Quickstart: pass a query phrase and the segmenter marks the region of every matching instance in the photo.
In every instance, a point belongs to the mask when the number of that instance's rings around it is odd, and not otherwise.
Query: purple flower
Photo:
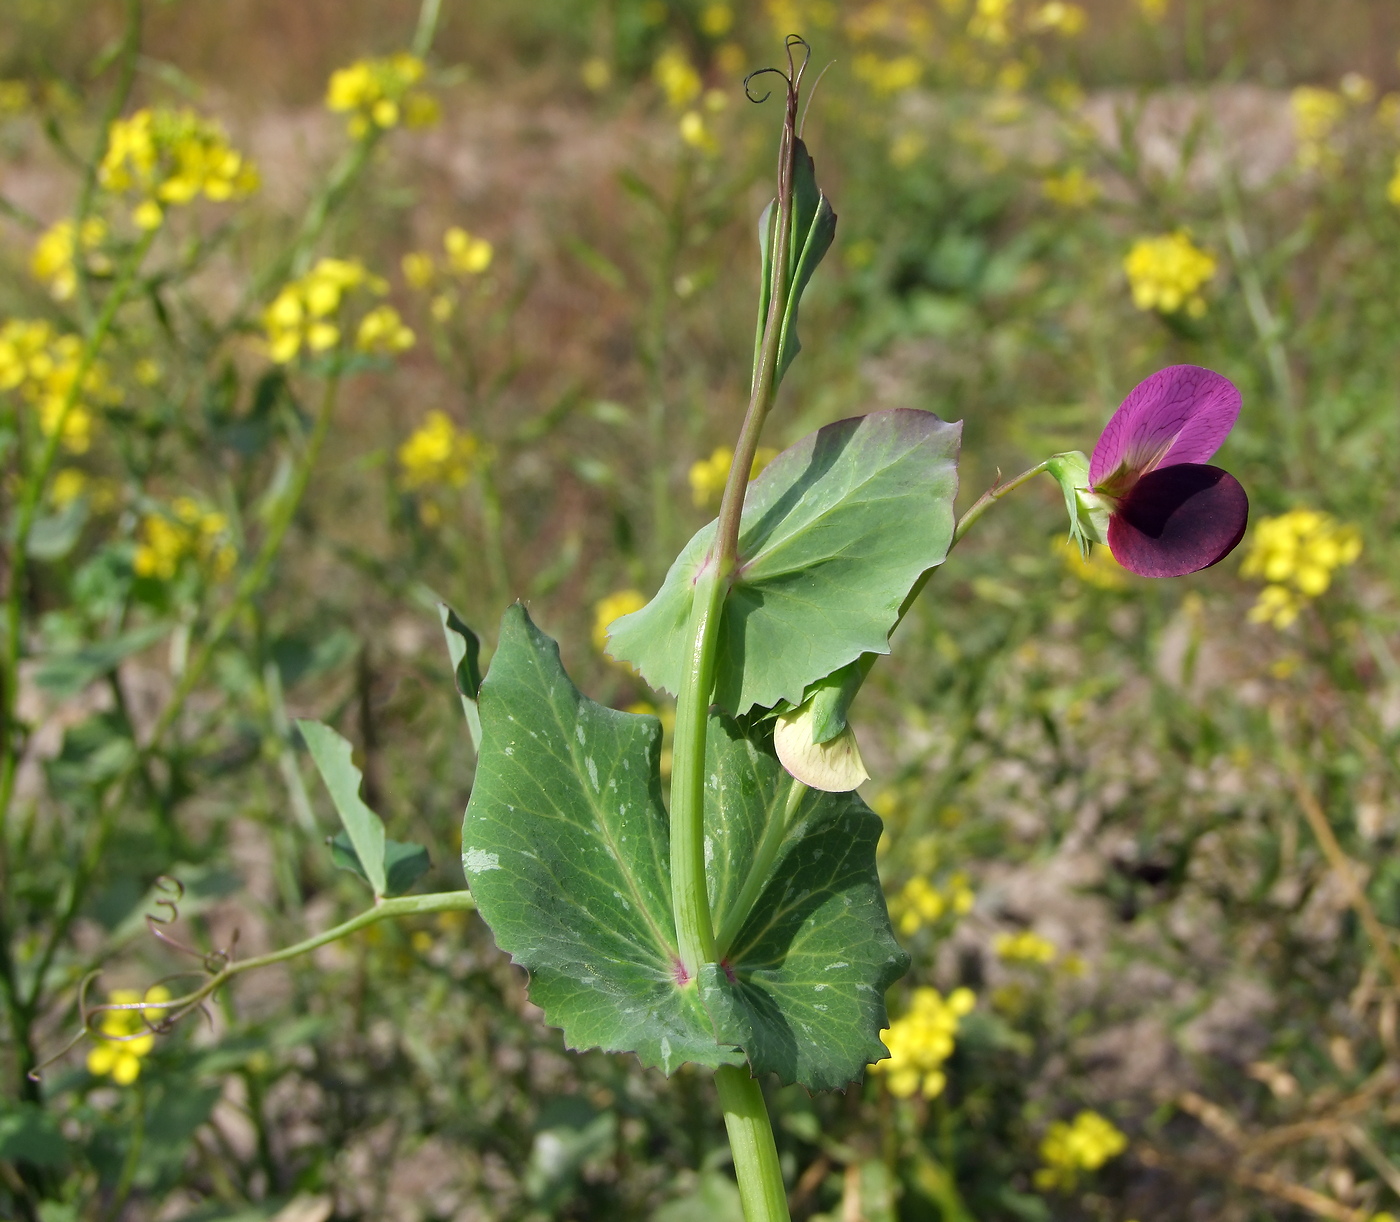
[[[1199,366],[1179,365],[1161,370],[1137,385],[1112,416],[1094,449],[1089,468],[1090,488],[1110,509],[1106,541],[1115,559],[1128,570],[1146,577],[1178,577],[1211,566],[1229,554],[1242,539],[1248,518],[1248,499],[1238,480],[1223,470],[1207,464],[1233,427],[1242,404],[1238,389],[1225,377]]]

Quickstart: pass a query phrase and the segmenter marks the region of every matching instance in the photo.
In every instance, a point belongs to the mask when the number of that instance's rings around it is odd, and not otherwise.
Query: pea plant
[[[152,1035],[194,1011],[234,975],[295,957],[385,918],[476,908],[513,961],[530,973],[529,994],[571,1049],[626,1053],[669,1076],[688,1063],[712,1071],[726,1122],[743,1209],[750,1222],[788,1218],[787,1193],[760,1082],[768,1076],[815,1091],[842,1089],[887,1055],[885,993],[910,964],[893,933],[875,862],[882,821],[855,792],[867,776],[850,719],[854,699],[912,604],[953,547],[999,499],[1043,472],[1060,484],[1077,546],[1108,546],[1121,565],[1145,577],[1180,577],[1221,561],[1243,538],[1249,505],[1237,480],[1209,463],[1240,412],[1240,394],[1223,376],[1189,365],[1160,370],[1127,395],[1091,453],[1061,453],[992,488],[956,517],[961,426],[915,408],[884,410],[827,425],[780,453],[750,480],[784,375],[799,354],[799,303],[835,237],[837,220],[800,133],[807,44],[789,36],[786,66],[751,76],[776,79],[783,104],[776,196],[758,223],[761,275],[750,403],[733,450],[716,518],[685,544],[650,603],[610,624],[608,652],[677,701],[668,793],[663,788],[661,721],[594,703],[568,677],[556,646],[519,602],[506,610],[487,671],[480,638],[447,606],[440,611],[477,770],[462,829],[462,862],[470,890],[407,895],[428,868],[423,848],[392,841],[364,797],[349,743],[326,725],[303,720],[298,727],[344,825],[331,850],[374,891],[371,909],[300,944],[250,959],[205,954],[198,987],[177,997],[163,985],[83,1009],[83,1028],[102,1032],[99,1071],[134,1080]],[[342,297],[376,292],[375,279],[356,264],[325,259],[283,286],[263,317],[275,361],[335,350]],[[178,191],[143,190],[132,219],[138,233],[71,384],[91,376],[104,329]],[[413,337],[387,306],[363,315],[356,345],[365,352],[402,350]],[[45,478],[78,403],[70,389],[42,443]],[[380,100],[356,112],[357,152],[397,115]],[[174,567],[157,531],[132,563],[152,576]],[[244,166],[227,156],[214,194],[251,188]],[[231,566],[220,524],[204,531],[207,566]],[[301,484],[330,418],[336,374],[300,467]],[[250,593],[264,579],[281,534],[242,580]],[[138,189],[118,152],[112,152],[111,190]],[[355,111],[364,82],[341,80],[338,108]],[[20,505],[21,539],[30,533],[39,493]],[[18,655],[18,602],[11,597],[10,672]],[[126,131],[137,167],[151,134]],[[178,693],[183,699],[208,660],[199,653]],[[417,79],[397,64],[401,94]],[[176,511],[186,537],[204,537]]]

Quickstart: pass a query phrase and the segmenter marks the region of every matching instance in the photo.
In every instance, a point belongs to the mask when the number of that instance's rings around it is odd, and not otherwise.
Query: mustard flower
[[[331,349],[340,342],[341,332],[338,316],[347,294],[360,288],[380,296],[387,291],[387,284],[380,278],[369,273],[358,260],[323,258],[305,275],[285,285],[264,312],[263,319],[270,356],[276,363],[288,363],[304,349],[314,353]]]
[[[401,267],[405,281],[414,289],[423,290],[432,284],[436,276],[436,265],[432,255],[425,251],[408,252],[402,257]]]
[[[1004,45],[1010,41],[1011,34],[1010,23],[1012,0],[976,0],[976,5],[968,26],[968,33],[974,39],[996,46]]]
[[[1053,32],[1069,38],[1081,33],[1087,22],[1087,14],[1083,8],[1076,4],[1062,2],[1062,0],[1052,0],[1040,6],[1029,18],[1028,27],[1034,32]]]
[[[85,473],[78,468],[66,467],[59,470],[54,474],[49,489],[49,498],[54,507],[61,510],[76,501],[86,493],[89,481]]]
[[[1050,1126],[1039,1150],[1043,1165],[1034,1175],[1034,1186],[1042,1191],[1057,1190],[1067,1192],[1075,1189],[1082,1173],[1095,1171],[1127,1149],[1127,1137],[1100,1113],[1084,1109],[1077,1114],[1072,1123],[1057,1121]]]
[[[662,52],[653,65],[653,79],[662,90],[670,107],[677,111],[685,111],[701,93],[702,79],[683,50],[673,47]]]
[[[11,319],[0,327],[0,391],[15,391],[34,409],[42,434],[51,436],[62,427],[62,445],[71,453],[82,454],[90,447],[94,419],[92,409],[121,402],[121,394],[109,382],[107,367],[100,361],[92,362],[71,405],[64,414],[81,366],[82,342],[76,335],[59,335],[47,321]]]
[[[1260,520],[1240,572],[1243,577],[1267,582],[1249,616],[1252,622],[1270,623],[1279,630],[1293,624],[1307,603],[1328,590],[1335,570],[1356,562],[1363,548],[1360,534],[1355,526],[1342,524],[1330,515],[1300,507],[1281,515]]]
[[[975,902],[975,895],[965,874],[960,872],[953,875],[942,890],[934,886],[924,876],[916,876],[908,881],[891,904],[891,913],[901,934],[906,937],[912,937],[922,929],[937,922],[948,912],[961,916],[970,912]]]
[[[0,117],[4,117],[21,114],[28,108],[31,98],[29,86],[25,81],[16,79],[0,80]]]
[[[228,521],[224,514],[203,508],[190,497],[179,497],[172,502],[169,509],[146,514],[142,522],[141,539],[133,558],[133,570],[140,576],[165,581],[173,580],[187,561],[192,562],[216,581],[226,577],[236,562],[237,554],[229,538]]]
[[[1194,245],[1186,231],[1180,230],[1173,234],[1140,239],[1134,243],[1123,263],[1137,309],[1171,315],[1184,309],[1191,317],[1201,317],[1206,311],[1206,302],[1200,291],[1216,274],[1218,264],[1210,254]]]
[[[139,228],[150,230],[161,226],[167,206],[188,204],[201,194],[212,202],[247,196],[260,184],[255,164],[229,145],[223,126],[190,110],[142,109],[128,118],[115,120],[109,128],[107,150],[99,167],[98,180],[102,187],[116,194],[135,192],[141,197],[131,216]]]
[[[1041,189],[1045,198],[1064,207],[1074,209],[1087,207],[1099,198],[1100,190],[1098,183],[1087,175],[1082,167],[1074,166],[1058,175],[1049,176],[1042,180]]]
[[[410,127],[429,127],[440,119],[440,107],[432,95],[413,88],[426,75],[426,67],[421,59],[408,53],[401,53],[385,58],[360,60],[333,73],[328,84],[326,106],[334,112],[349,113],[348,133],[356,139],[404,124]]]
[[[723,491],[733,459],[733,451],[726,447],[717,447],[707,459],[699,460],[691,466],[688,477],[695,505],[702,508],[717,503]],[[757,447],[748,479],[753,480],[777,455],[778,451],[770,447]]]
[[[887,96],[903,92],[918,85],[923,75],[923,64],[916,56],[908,55],[886,58],[872,52],[862,52],[855,57],[853,68],[856,77],[861,80],[878,96]]]
[[[1400,155],[1396,156],[1393,174],[1387,185],[1387,198],[1389,202],[1400,209]]]
[[[155,1036],[150,1024],[158,1022],[166,1011],[159,1004],[142,1008],[104,1010],[99,1021],[100,1034],[96,1039],[96,1046],[87,1054],[87,1068],[94,1076],[110,1076],[119,1086],[130,1086],[140,1076],[142,1059],[154,1048]],[[117,989],[109,996],[109,1004],[121,1006],[135,1006],[139,1003],[162,1003],[170,1000],[170,993],[163,986],[154,986],[143,995],[137,990]]]
[[[1094,548],[1086,556],[1078,544],[1071,539],[1061,537],[1056,540],[1055,545],[1071,575],[1088,585],[1104,590],[1116,591],[1126,589],[1128,584],[1123,567],[1114,559],[1110,550],[1106,548]]]
[[[943,1065],[952,1053],[960,1020],[975,1008],[976,1000],[970,989],[957,988],[945,998],[935,989],[923,986],[914,990],[909,1009],[882,1034],[891,1057],[872,1065],[872,1071],[884,1076],[890,1093],[902,1099],[918,1094],[933,1099],[945,1089],[947,1080]]]
[[[112,268],[111,261],[99,250],[107,236],[107,226],[100,217],[88,217],[75,236],[75,225],[72,219],[60,220],[43,233],[37,241],[31,258],[31,274],[47,286],[54,300],[65,301],[73,297],[77,284],[76,262],[79,252],[96,252],[87,262],[89,269],[98,274],[109,274]]]
[[[355,347],[363,352],[390,355],[405,351],[415,344],[414,332],[404,324],[397,311],[391,306],[381,305],[368,312],[361,321],[356,334]]]
[[[491,264],[495,250],[489,241],[472,235],[466,230],[455,226],[448,229],[443,235],[443,245],[447,255],[449,268],[456,273],[464,275],[475,275],[484,272]]]
[[[646,597],[636,589],[629,588],[613,592],[595,603],[592,639],[596,649],[601,653],[605,650],[608,639],[608,629],[615,620],[642,609],[647,603]]]
[[[460,488],[466,485],[482,456],[480,443],[474,434],[458,428],[446,414],[440,411],[429,411],[422,424],[399,448],[397,456],[404,486],[410,490],[441,486]]]
[[[691,110],[683,113],[678,125],[679,134],[685,144],[707,155],[714,155],[719,149],[718,143],[706,124],[703,116],[698,110]]]
[[[1054,943],[1031,930],[1024,930],[1014,933],[1001,931],[994,940],[994,949],[998,957],[1008,963],[1049,965],[1058,957],[1058,949]]]

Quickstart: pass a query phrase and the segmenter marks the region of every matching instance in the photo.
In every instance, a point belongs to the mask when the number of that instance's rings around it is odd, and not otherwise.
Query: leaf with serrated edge
[[[868,652],[884,654],[903,600],[921,573],[943,561],[951,541],[961,427],[922,411],[897,408],[830,424],[781,453],[749,487],[741,523],[736,576],[724,608],[714,702],[735,715],[784,701],[799,705],[806,687]],[[713,521],[692,538],[670,569],[659,592],[645,608],[612,623],[608,652],[635,666],[652,686],[676,693],[691,643],[685,635],[693,601],[693,583],[711,547],[715,529]]]
[[[385,833],[382,821],[360,798],[362,772],[353,765],[351,744],[328,726],[311,720],[298,720],[297,725],[326,786],[367,879],[376,896],[384,896],[386,889],[385,860]]]
[[[463,861],[471,890],[500,947],[531,973],[530,996],[572,1048],[636,1052],[643,1064],[670,1073],[687,1060],[709,1065],[744,1063],[742,1054],[717,1044],[696,988],[678,988],[679,967],[669,885],[669,833],[659,785],[660,722],[655,718],[616,712],[583,697],[564,672],[555,643],[537,629],[518,603],[503,618],[499,645],[480,691],[482,744],[476,779],[463,824]]]
[[[774,1072],[784,1084],[797,1082],[812,1090],[837,1088],[859,1077],[866,1065],[888,1055],[879,1034],[887,1025],[884,991],[907,970],[909,959],[894,940],[874,858],[882,822],[855,794],[810,792],[804,797],[771,873],[721,965],[706,965],[700,973],[701,991],[720,1039],[744,1048],[755,1073]],[[716,928],[725,927],[733,901],[740,894],[768,820],[781,816],[791,781],[769,749],[749,741],[728,717],[711,717],[706,741],[706,847]]]

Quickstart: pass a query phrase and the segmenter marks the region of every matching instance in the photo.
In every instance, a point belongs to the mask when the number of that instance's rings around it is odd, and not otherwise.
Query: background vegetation
[[[171,1031],[152,1034],[136,1010],[91,1013],[101,1040],[62,1053],[88,1006],[300,940],[361,909],[368,895],[325,848],[335,824],[290,719],[317,716],[347,734],[392,837],[429,846],[431,889],[460,888],[459,827],[474,767],[435,618],[444,598],[489,639],[507,603],[524,597],[585,691],[620,708],[657,698],[600,652],[598,628],[648,594],[718,495],[707,459],[733,439],[746,398],[757,283],[754,223],[768,197],[778,112],[745,103],[740,81],[799,30],[825,65],[805,133],[840,218],[836,248],[803,302],[804,343],[766,440],[784,445],[827,420],[906,405],[966,421],[962,501],[1059,449],[1088,449],[1123,394],[1161,365],[1202,363],[1239,384],[1246,406],[1221,460],[1249,489],[1255,520],[1239,554],[1196,578],[1154,584],[1065,551],[1057,489],[1033,485],[995,508],[932,581],[856,711],[892,911],[915,967],[891,993],[896,1061],[840,1096],[771,1093],[796,1216],[910,1221],[1371,1219],[1400,1208],[1399,925],[1400,572],[1396,566],[1400,318],[1400,13],[1388,3],[1191,0],[1072,5],[1025,0],[772,0],[756,5],[650,0],[445,1],[435,33],[409,2],[9,0],[0,21],[0,455],[7,530],[3,773],[0,777],[0,1212],[52,1222],[82,1219],[737,1219],[711,1084],[687,1070],[669,1082],[620,1058],[566,1052],[475,916],[382,923],[296,963],[244,975]],[[108,132],[146,107],[218,119],[171,129],[148,179]]]

